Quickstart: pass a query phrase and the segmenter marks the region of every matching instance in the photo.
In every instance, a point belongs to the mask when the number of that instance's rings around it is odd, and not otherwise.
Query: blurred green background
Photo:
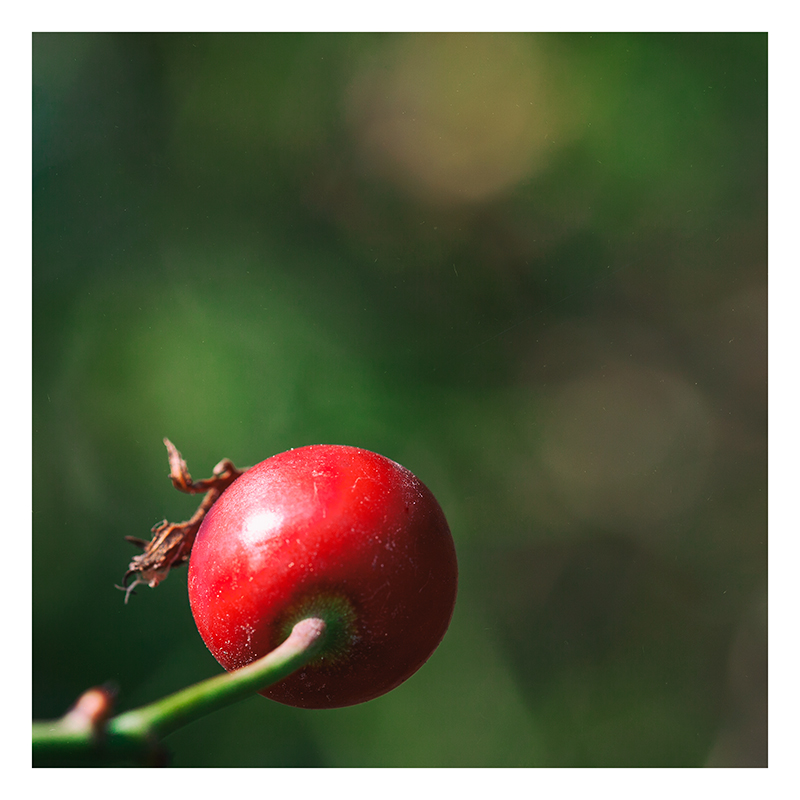
[[[187,519],[196,503],[172,489],[162,437],[171,437],[200,479],[224,456],[244,467],[290,447],[319,442],[359,445],[391,457],[414,471],[435,492],[451,524],[460,560],[460,595],[452,627],[429,664],[395,692],[358,707],[328,711],[294,710],[257,697],[193,724],[167,739],[176,766],[623,766],[766,765],[766,429],[767,35],[154,35],[43,34],[33,36],[34,366],[33,715],[58,717],[86,687],[112,679],[126,710],[220,671],[191,622],[183,569],[155,590],[141,589],[127,606],[115,588],[135,551],[122,537],[145,536],[160,519]]]

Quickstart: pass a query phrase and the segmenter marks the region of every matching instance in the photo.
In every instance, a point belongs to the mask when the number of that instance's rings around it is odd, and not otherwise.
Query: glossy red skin
[[[226,670],[239,668],[279,646],[296,620],[317,607],[339,602],[353,609],[347,631],[339,636],[337,648],[260,694],[285,704],[309,708],[331,708],[356,704],[378,697],[408,679],[434,653],[450,622],[457,592],[457,565],[454,545],[444,514],[430,491],[408,470],[383,456],[351,446],[313,445],[278,454],[248,470],[227,489],[207,514],[193,546],[188,580],[191,609],[204,642]]]

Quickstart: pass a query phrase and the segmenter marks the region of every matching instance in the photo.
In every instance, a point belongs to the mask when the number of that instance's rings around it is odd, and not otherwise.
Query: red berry
[[[442,510],[429,490],[408,470],[383,456],[351,446],[313,445],[278,454],[248,470],[226,489],[205,517],[192,549],[188,579],[190,605],[201,637],[225,670],[235,670],[270,652],[284,640],[295,623],[307,616],[323,616],[332,628],[330,643],[310,664],[260,693],[288,705],[310,708],[331,708],[351,705],[378,697],[404,682],[429,658],[443,637],[452,616],[457,588],[457,563],[453,541]]]

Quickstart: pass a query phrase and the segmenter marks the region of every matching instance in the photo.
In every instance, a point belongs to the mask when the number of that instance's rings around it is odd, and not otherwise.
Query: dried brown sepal
[[[191,549],[200,526],[206,514],[222,493],[245,470],[238,470],[229,459],[224,459],[216,465],[211,478],[194,482],[188,470],[186,463],[175,446],[165,437],[164,442],[168,450],[171,480],[176,489],[189,494],[207,493],[195,514],[188,520],[180,523],[161,522],[152,529],[153,538],[149,541],[130,536],[124,538],[144,550],[133,558],[119,588],[125,592],[126,603],[135,586],[143,583],[153,588],[166,578],[171,568],[184,563],[189,559]]]

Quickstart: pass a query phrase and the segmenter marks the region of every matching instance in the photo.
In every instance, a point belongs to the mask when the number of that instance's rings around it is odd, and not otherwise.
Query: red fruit
[[[207,513],[192,548],[188,580],[190,605],[201,637],[225,670],[235,670],[270,652],[285,640],[294,624],[306,616],[323,616],[332,632],[324,651],[305,667],[260,693],[287,705],[311,708],[331,708],[351,705],[378,697],[404,682],[429,658],[443,637],[452,616],[457,588],[457,563],[453,541],[442,510],[429,490],[408,470],[383,456],[351,446],[313,445],[278,454],[248,470],[230,485]]]

